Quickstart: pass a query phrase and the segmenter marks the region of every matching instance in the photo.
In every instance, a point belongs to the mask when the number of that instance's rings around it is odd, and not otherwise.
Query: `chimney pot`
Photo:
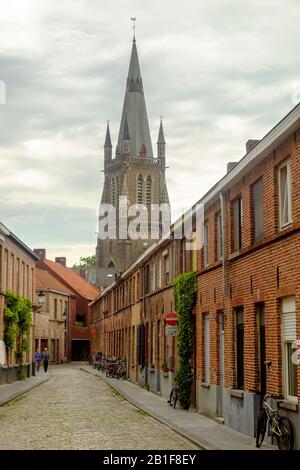
[[[65,267],[66,267],[66,257],[55,257],[55,262],[59,263],[60,264]]]
[[[249,139],[246,143],[246,153],[250,152],[260,141],[261,140],[253,139]]]
[[[35,249],[33,250],[34,252],[40,259],[42,261],[46,259],[46,249]]]
[[[227,165],[227,173],[231,171],[237,164],[239,162],[228,162]]]

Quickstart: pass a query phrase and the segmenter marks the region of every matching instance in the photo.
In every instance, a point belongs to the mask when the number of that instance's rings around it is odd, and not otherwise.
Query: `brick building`
[[[37,264],[38,268],[46,271],[66,287],[68,291],[72,294],[68,319],[69,322],[67,330],[68,334],[68,344],[66,350],[66,354],[72,361],[85,360],[90,351],[90,311],[88,305],[99,293],[99,289],[87,282],[70,268],[66,267],[66,257],[59,257],[55,258],[55,262],[50,260],[46,259],[46,249],[35,249],[34,252],[38,255],[40,260]]]
[[[298,105],[260,141],[247,141],[245,156],[237,163],[230,163],[227,174],[198,202],[204,206],[203,245],[199,251],[185,251],[186,240],[167,239],[156,242],[109,287],[102,292],[91,304],[91,313],[95,336],[92,341],[92,352],[100,351],[107,355],[127,358],[128,376],[132,381],[148,385],[151,390],[167,397],[172,383],[172,377],[177,366],[176,339],[165,335],[165,314],[175,311],[172,281],[175,275],[185,271],[196,270],[198,282],[197,300],[194,311],[194,342],[193,365],[194,376],[192,402],[198,412],[223,419],[226,424],[239,431],[254,436],[260,400],[264,391],[284,397],[283,410],[293,422],[296,432],[296,447],[300,448],[300,416],[299,412],[300,380],[299,367],[294,363],[297,355],[296,340],[300,338],[300,316],[299,312],[300,286],[299,251],[300,245],[300,105]],[[162,362],[168,366],[169,372],[162,371]],[[181,219],[174,224],[173,229],[181,225]]]
[[[34,351],[39,350],[42,352],[47,346],[50,356],[50,362],[55,363],[69,362],[68,350],[69,338],[70,334],[69,327],[69,312],[73,312],[76,307],[76,301],[75,296],[70,289],[69,289],[49,272],[44,269],[36,268],[36,295],[39,308],[35,313],[35,318],[33,332],[33,339]]]
[[[4,321],[3,311],[5,304],[6,291],[14,292],[22,297],[29,299],[34,305],[35,301],[35,264],[38,259],[32,250],[27,246],[13,233],[2,224],[0,222],[0,383],[8,381],[17,380],[18,372],[18,367],[16,363],[14,351],[10,351],[9,358],[4,343],[4,330],[5,326]],[[29,346],[29,350],[23,353],[23,362],[27,369],[27,375],[31,375],[32,349],[32,329],[27,338]]]

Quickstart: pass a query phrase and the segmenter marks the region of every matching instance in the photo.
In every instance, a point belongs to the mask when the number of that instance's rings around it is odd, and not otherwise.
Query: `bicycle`
[[[278,404],[285,400],[276,400],[276,408],[274,408],[269,404],[267,400],[272,397],[270,394],[264,396],[260,412],[258,417],[256,439],[256,447],[260,447],[263,443],[266,431],[268,436],[275,436],[279,450],[293,450],[294,444],[294,433],[291,421],[285,416],[280,416],[278,410]]]
[[[173,381],[173,386],[171,391],[170,394],[168,402],[171,407],[175,409],[178,399],[178,388],[175,377]]]

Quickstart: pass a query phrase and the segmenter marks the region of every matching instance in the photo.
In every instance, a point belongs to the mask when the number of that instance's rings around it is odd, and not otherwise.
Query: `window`
[[[209,232],[208,223],[207,221],[204,225],[204,248],[203,246],[204,252],[204,266],[207,266],[209,261]]]
[[[292,222],[292,215],[291,192],[291,172],[290,163],[286,163],[280,167],[278,171],[279,193],[279,224],[281,229],[288,225]]]
[[[8,274],[7,276],[8,268],[8,252],[6,249],[4,252],[4,259],[3,276],[3,291],[6,291],[7,287],[7,280]]]
[[[147,178],[146,183],[146,199],[148,211],[151,207],[152,197],[152,180],[150,174]]]
[[[57,299],[54,299],[54,319],[57,319]]]
[[[197,234],[193,234],[192,241],[193,245],[194,243],[194,247],[191,251],[191,267],[192,271],[196,271],[197,269],[197,248],[196,250],[195,246],[197,239]]]
[[[21,270],[22,268],[21,275],[22,285],[21,290],[21,294],[24,298],[25,296],[25,264],[23,261],[22,263]]]
[[[216,260],[219,261],[222,259],[223,255],[223,241],[222,224],[222,220],[221,211],[217,213],[216,218]]]
[[[112,183],[111,187],[112,189],[112,203],[115,207],[116,201],[116,187],[115,180],[116,179],[112,178]]]
[[[11,254],[10,259],[9,276],[9,288],[12,292],[13,291],[14,285],[14,256],[15,255]]]
[[[63,301],[62,300],[58,301],[60,302],[60,314],[63,314]]]
[[[209,384],[210,382],[210,320],[209,315],[207,312],[203,317],[204,342],[204,383]]]
[[[142,204],[143,200],[143,179],[142,175],[139,175],[137,181],[137,202],[138,204]]]
[[[232,204],[233,224],[233,250],[234,252],[240,250],[242,246],[242,202],[241,197],[240,197],[235,200],[234,200]]]
[[[251,187],[252,205],[252,224],[253,242],[258,242],[264,238],[264,225],[263,202],[263,179],[261,178]]]
[[[77,327],[83,327],[87,326],[85,324],[85,315],[83,314],[76,314],[76,322],[75,322]]]
[[[21,259],[17,258],[16,267],[16,292],[19,296],[20,292],[20,260]]]
[[[283,350],[284,390],[285,398],[291,401],[297,401],[297,365],[293,363],[292,356],[294,352],[293,349],[293,344],[296,339],[296,314],[295,297],[287,297],[282,299],[282,328]]]
[[[157,268],[157,277],[156,275],[157,283],[157,288],[160,289],[161,287],[161,257],[158,257],[156,264]]]
[[[164,282],[166,286],[169,282],[169,257],[167,253],[165,256],[164,254]]]
[[[237,389],[244,389],[244,314],[243,307],[238,307],[240,308],[235,309],[236,319],[236,351],[237,367],[236,371],[237,375]]]

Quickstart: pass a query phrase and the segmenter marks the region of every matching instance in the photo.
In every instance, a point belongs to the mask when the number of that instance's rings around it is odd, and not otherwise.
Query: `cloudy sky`
[[[132,34],[130,17],[137,16],[137,43],[154,149],[156,145],[160,114],[163,118],[167,144],[167,180],[174,218],[196,201],[226,172],[226,162],[239,160],[245,154],[245,142],[250,138],[262,138],[300,99],[299,29],[300,19],[300,0],[253,0],[246,2],[238,0],[114,0],[0,0],[0,220],[31,247],[45,247],[49,258],[66,255],[69,266],[81,256],[93,255],[95,246],[96,212],[102,189],[103,148],[106,120],[110,119],[113,145],[117,138],[130,55]],[[6,87],[6,104],[2,103]]]

